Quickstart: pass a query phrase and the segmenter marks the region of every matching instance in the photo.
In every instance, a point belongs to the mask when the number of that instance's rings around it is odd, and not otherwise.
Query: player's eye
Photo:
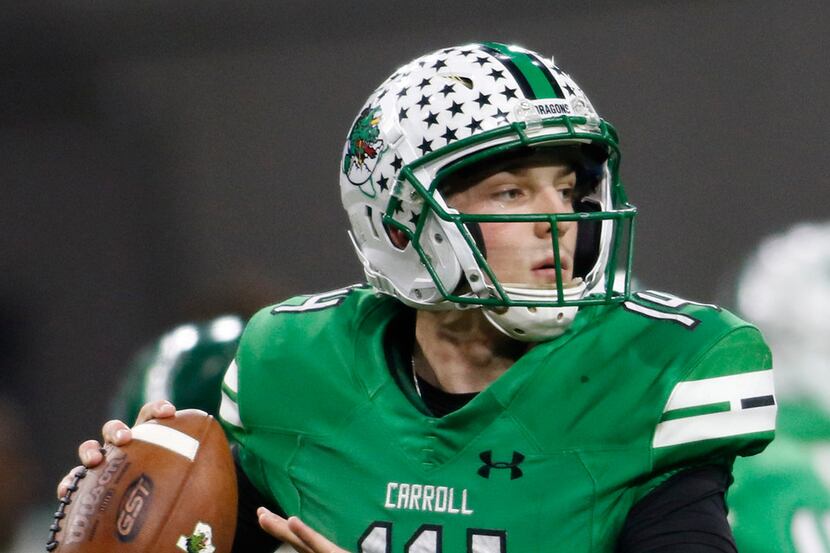
[[[575,198],[576,194],[574,184],[570,182],[567,182],[556,186],[561,199],[565,202],[572,202]]]
[[[523,193],[521,189],[514,187],[497,190],[497,191],[493,193],[493,198],[499,201],[513,201],[518,199],[522,197]]]

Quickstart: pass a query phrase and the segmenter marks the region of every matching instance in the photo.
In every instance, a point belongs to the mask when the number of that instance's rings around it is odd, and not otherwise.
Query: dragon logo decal
[[[212,528],[207,524],[202,522],[198,522],[195,527],[193,533],[189,536],[181,536],[176,544],[177,548],[188,553],[214,553],[215,548],[212,542]]]
[[[380,131],[378,127],[380,120],[380,107],[367,107],[361,113],[355,122],[349,134],[345,149],[344,161],[342,170],[350,182],[358,187],[369,181],[383,147],[383,141],[380,137]],[[374,187],[372,187],[372,197],[374,194]]]

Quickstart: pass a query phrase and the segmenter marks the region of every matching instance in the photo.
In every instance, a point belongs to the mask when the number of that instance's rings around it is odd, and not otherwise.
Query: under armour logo
[[[477,472],[481,477],[489,479],[490,473],[492,469],[510,469],[511,473],[511,480],[522,477],[523,473],[519,466],[525,458],[524,455],[516,451],[513,452],[513,456],[511,462],[493,462],[492,457],[492,450],[480,452],[479,456],[484,465],[479,468]]]

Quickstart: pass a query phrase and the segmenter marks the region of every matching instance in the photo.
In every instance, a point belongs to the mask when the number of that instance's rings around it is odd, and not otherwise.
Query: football
[[[179,553],[228,553],[231,549],[236,525],[237,499],[236,477],[229,445],[219,424],[213,417],[202,411],[191,409],[177,412],[174,418],[147,421],[132,428],[133,440],[121,448],[107,444],[103,463],[91,469],[78,469],[67,494],[61,500],[51,528],[47,551],[62,553]]]

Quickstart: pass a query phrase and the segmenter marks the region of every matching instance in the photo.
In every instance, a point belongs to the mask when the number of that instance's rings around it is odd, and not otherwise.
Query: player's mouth
[[[531,268],[531,272],[538,281],[542,281],[546,283],[555,284],[556,280],[556,265],[552,256],[534,264]],[[562,277],[565,282],[569,281],[570,265],[570,259],[565,255],[560,256]]]

